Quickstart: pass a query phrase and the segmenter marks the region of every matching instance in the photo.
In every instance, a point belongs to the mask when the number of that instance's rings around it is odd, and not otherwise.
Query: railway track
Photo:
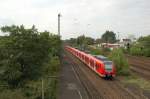
[[[119,82],[119,81],[115,79],[111,80],[105,80],[101,78],[93,72],[86,66],[85,65],[85,64],[80,61],[76,57],[69,53],[67,53],[68,58],[70,58],[70,62],[74,63],[73,64],[73,66],[76,70],[76,71],[89,95],[90,98],[88,99],[143,99],[146,97],[142,97],[141,95],[136,95],[124,88]],[[94,96],[97,95],[96,97]],[[85,76],[82,76],[83,75]]]
[[[134,56],[126,55],[127,58],[130,65],[131,65],[130,69],[131,67],[131,70],[137,73],[142,76],[142,77],[147,79],[150,80],[150,62],[149,58],[145,58],[145,57],[140,58],[136,56]]]
[[[85,75],[80,69],[78,65],[73,61],[69,58],[71,57],[68,57],[68,60],[69,62],[72,66],[74,71],[78,77],[80,82],[84,87],[86,92],[87,92],[88,98],[89,99],[104,99],[100,94],[99,92],[98,94],[98,92],[95,88],[91,82],[87,82],[88,80],[88,79]]]

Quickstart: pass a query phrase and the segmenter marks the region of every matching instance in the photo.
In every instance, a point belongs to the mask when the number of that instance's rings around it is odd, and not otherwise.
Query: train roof
[[[100,55],[93,55],[94,57],[102,61],[110,61],[107,57]]]

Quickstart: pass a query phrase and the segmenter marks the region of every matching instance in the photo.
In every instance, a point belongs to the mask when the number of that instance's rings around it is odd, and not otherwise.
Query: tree
[[[86,43],[89,45],[91,45],[95,43],[95,40],[94,39],[90,37],[86,37],[85,40],[86,38]]]
[[[80,35],[82,36],[77,37],[77,44],[80,45],[84,45],[86,43],[85,40],[86,37],[84,35]]]
[[[150,35],[147,36],[138,38],[140,39],[137,41],[142,45],[140,49],[142,50],[144,55],[146,56],[150,56]]]
[[[99,44],[103,41],[99,38],[95,40],[96,44]]]
[[[77,39],[75,38],[70,38],[68,41],[68,43],[72,45],[72,46],[76,46],[77,44]]]
[[[25,80],[29,79],[36,79],[42,75],[43,64],[49,60],[50,60],[51,56],[60,54],[59,53],[60,43],[60,37],[56,35],[53,35],[46,31],[44,32],[38,32],[34,25],[32,28],[26,29],[25,29],[23,25],[19,26],[11,25],[13,26],[5,26],[0,29],[5,33],[6,31],[9,35],[0,38],[0,66],[3,67],[4,71],[5,72],[1,75],[1,79],[7,81],[8,84],[14,87],[22,84]]]
[[[118,40],[116,40],[116,35],[113,31],[109,31],[107,30],[102,36],[101,38],[104,43],[114,43]]]

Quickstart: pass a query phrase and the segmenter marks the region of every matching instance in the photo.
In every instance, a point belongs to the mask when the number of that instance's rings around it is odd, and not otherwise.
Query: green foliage
[[[141,45],[142,45],[143,55],[146,56],[150,57],[150,35],[147,36],[139,38],[139,40],[138,40]]]
[[[46,31],[44,32],[38,32],[36,28],[33,25],[33,27],[29,29],[25,29],[23,25],[22,26],[18,26],[12,25],[14,26],[5,26],[0,29],[4,32],[6,32],[10,34],[8,36],[4,36],[0,38],[0,68],[2,68],[4,69],[4,73],[1,74],[1,80],[5,80],[10,86],[14,87],[18,87],[23,85],[26,79],[27,80],[32,80],[37,79],[42,75],[43,69],[43,64],[48,62],[53,56],[59,55],[61,40],[60,42],[60,37],[56,35],[53,35]]]
[[[83,50],[85,50],[85,47],[86,49],[88,45],[90,45],[94,44],[95,40],[93,38],[84,36],[85,35],[82,35],[76,38],[72,38],[66,42],[73,46],[75,46],[81,48]]]
[[[101,49],[98,49],[90,48],[90,53],[93,55],[101,55],[102,53]]]
[[[54,57],[50,60],[48,60],[50,61],[44,64],[44,68],[43,71],[44,75],[48,76],[51,75],[52,76],[53,75],[57,75],[59,68],[60,64],[59,59],[58,57]]]
[[[106,31],[102,36],[101,38],[104,43],[115,43],[117,41],[116,38],[116,34],[112,31]]]
[[[145,56],[150,57],[150,35],[148,36],[147,36],[139,38],[137,43],[133,44],[130,50],[130,54],[140,56]]]
[[[45,67],[43,73],[43,78],[42,78],[44,82],[44,89],[45,95],[45,99],[56,99],[57,81],[58,82],[56,79],[57,78],[50,78],[50,76],[58,76],[59,66],[60,66],[60,62],[58,57],[54,57],[50,60],[49,61],[49,62],[44,64],[43,66]],[[41,79],[37,79],[39,80],[34,80],[27,82],[23,89],[25,91],[23,91],[26,96],[27,97],[31,99],[35,99],[39,97],[41,99]]]
[[[82,35],[78,37],[77,38],[77,44],[80,45],[90,45],[94,44],[94,39],[90,37],[87,37],[83,35]]]
[[[9,90],[5,88],[6,89],[1,90],[0,97],[0,99],[12,99],[12,96],[15,99],[41,99],[42,95],[41,97],[41,78],[40,78],[36,80],[32,80],[26,81],[25,85],[21,88],[13,89],[14,90],[9,89]],[[50,59],[48,63],[46,63],[43,65],[44,69],[43,70],[43,74],[42,78],[44,82],[44,89],[45,99],[56,99],[57,85],[58,81],[54,78],[50,78],[47,76],[58,76],[59,66],[60,66],[60,62],[58,57],[54,57]]]
[[[150,47],[150,35],[144,37],[140,37],[138,41],[145,47]]]
[[[124,55],[121,49],[116,49],[112,51],[109,57],[111,58],[109,59],[113,59],[111,60],[115,63],[114,64],[116,67],[117,74],[122,75],[129,75],[129,66],[127,60]]]
[[[25,97],[21,91],[22,90],[6,90],[0,93],[0,99],[29,99]]]
[[[99,38],[95,40],[96,44],[98,44],[102,43],[102,39]]]
[[[87,45],[93,45],[95,41],[94,39],[90,37],[87,37],[85,38]]]
[[[75,38],[70,38],[68,41],[67,39],[67,43],[71,44],[73,46],[77,46],[77,39]]]
[[[133,55],[135,55],[139,56],[143,55],[143,52],[141,48],[142,47],[134,46],[132,48],[131,46],[130,53]]]
[[[145,48],[143,51],[143,55],[149,57],[150,57],[150,48]]]

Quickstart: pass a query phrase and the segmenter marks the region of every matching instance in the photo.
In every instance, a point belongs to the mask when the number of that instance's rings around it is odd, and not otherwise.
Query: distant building
[[[120,41],[119,43],[121,48],[122,47],[126,48],[128,44],[129,46],[132,42],[131,39],[122,39],[121,43]]]
[[[108,48],[112,50],[120,47],[120,44],[114,43],[116,44],[106,43],[101,43],[101,47],[106,48]]]
[[[118,40],[118,42],[116,43],[111,44],[113,43],[102,43],[95,45],[98,47],[108,48],[112,50],[117,48],[122,47],[126,48],[127,46],[128,45],[129,45],[133,42],[135,42],[130,39],[121,39],[123,40]]]
[[[123,39],[123,42],[126,44],[131,43],[131,39]]]

